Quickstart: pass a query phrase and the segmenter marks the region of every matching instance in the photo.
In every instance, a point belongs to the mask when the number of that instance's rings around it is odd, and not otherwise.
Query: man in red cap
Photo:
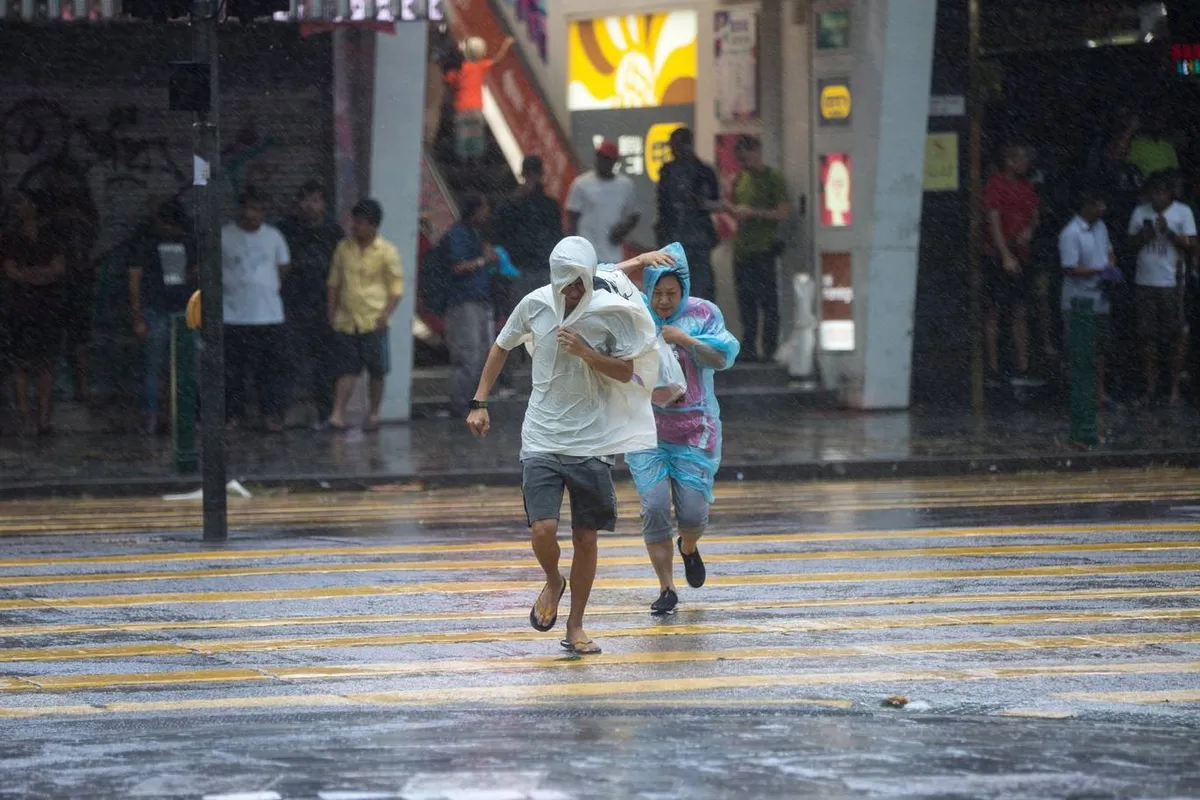
[[[606,140],[597,147],[595,157],[595,169],[577,177],[571,186],[566,205],[568,216],[568,234],[582,236],[590,242],[595,249],[599,263],[618,263],[623,260],[622,243],[640,220],[640,210],[637,203],[634,183],[628,176],[615,174],[615,166],[621,157],[616,143]]]

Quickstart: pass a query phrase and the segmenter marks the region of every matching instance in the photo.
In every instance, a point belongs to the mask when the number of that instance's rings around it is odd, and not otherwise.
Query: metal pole
[[[223,335],[223,293],[220,239],[220,198],[217,185],[221,175],[219,127],[218,0],[194,0],[192,29],[194,61],[209,64],[211,87],[209,111],[197,113],[196,126],[196,155],[208,164],[207,180],[195,180],[196,228],[202,304],[201,415],[202,435],[203,537],[205,542],[222,542],[227,539],[226,476],[224,444],[225,416],[225,401]]]
[[[968,52],[969,74],[968,101],[970,180],[970,213],[968,255],[969,268],[972,345],[972,369],[971,384],[972,404],[977,420],[981,421],[984,408],[984,378],[981,288],[982,277],[980,252],[982,229],[982,119],[984,112],[984,91],[980,70],[980,0],[968,0],[968,19],[969,31]]]

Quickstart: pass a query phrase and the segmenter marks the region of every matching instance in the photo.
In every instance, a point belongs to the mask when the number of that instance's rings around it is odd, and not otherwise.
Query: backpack
[[[448,256],[449,244],[447,235],[443,234],[437,243],[426,253],[419,266],[418,283],[420,298],[426,311],[437,316],[444,315],[447,305],[451,275],[451,267]]]

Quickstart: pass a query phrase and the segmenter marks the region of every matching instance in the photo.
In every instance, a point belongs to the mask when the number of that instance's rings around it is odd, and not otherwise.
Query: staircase
[[[792,380],[784,369],[774,364],[738,364],[731,369],[716,375],[715,385],[722,412],[726,414],[766,414],[783,411],[837,408],[836,393],[822,389],[816,382]],[[448,407],[451,381],[451,367],[417,367],[413,372],[412,413],[414,419],[431,418]],[[522,366],[512,370],[512,393],[495,391],[489,402],[490,409],[500,414],[521,415],[528,400],[531,373],[526,366]]]

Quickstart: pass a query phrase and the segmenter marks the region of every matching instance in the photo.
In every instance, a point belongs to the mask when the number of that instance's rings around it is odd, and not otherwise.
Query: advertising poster
[[[714,65],[716,80],[715,114],[723,122],[758,118],[758,105],[757,40],[758,10],[754,8],[732,8],[716,12],[714,16]]]
[[[959,164],[959,138],[956,132],[928,134],[926,143],[923,187],[925,191],[958,191],[960,187]]]
[[[851,156],[846,153],[829,153],[820,156],[820,177],[821,195],[820,222],[823,227],[842,228],[850,226],[853,220],[852,163]]]
[[[568,28],[568,107],[571,113],[572,145],[585,168],[593,167],[596,144],[606,139],[616,142],[621,158],[616,169],[634,180],[642,215],[629,241],[645,246],[653,245],[657,184],[660,169],[670,158],[668,138],[677,127],[693,125],[696,90],[698,16],[691,10],[571,21]]]
[[[568,108],[571,112],[687,105],[694,105],[696,93],[698,17],[692,10],[666,13],[643,14],[570,22],[568,30]]]
[[[820,257],[821,279],[821,313],[820,334],[821,348],[826,351],[840,352],[853,351],[855,347],[855,328],[853,312],[854,291],[853,286],[852,255],[844,252],[821,252]]]

